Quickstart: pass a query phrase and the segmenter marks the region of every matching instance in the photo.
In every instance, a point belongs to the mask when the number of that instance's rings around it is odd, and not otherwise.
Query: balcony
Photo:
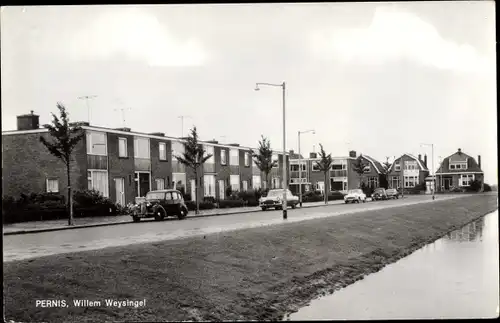
[[[330,172],[330,176],[333,177],[347,177],[347,170],[331,170]]]
[[[290,174],[290,178],[299,178],[299,171],[291,171]],[[307,178],[307,171],[302,171],[300,175],[301,175],[301,178]]]

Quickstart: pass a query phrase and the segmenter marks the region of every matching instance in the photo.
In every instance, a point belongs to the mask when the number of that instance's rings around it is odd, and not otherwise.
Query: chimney
[[[17,130],[28,130],[39,129],[39,116],[34,114],[34,113],[33,109],[30,114],[29,114],[17,116]]]
[[[427,155],[424,155],[424,164],[427,168]]]
[[[115,128],[114,130],[122,131],[127,132],[131,132],[131,128],[123,127],[125,128]]]
[[[421,161],[422,160],[421,156],[422,157],[420,153],[418,156],[418,160]]]
[[[478,155],[478,166],[481,170],[481,157],[482,156]]]
[[[356,158],[356,151],[350,151],[349,153],[349,157]]]
[[[73,127],[76,126],[89,126],[89,123],[87,122],[82,122],[78,121],[80,122],[73,122],[69,123],[69,126]]]
[[[310,158],[313,159],[317,158],[317,153],[313,152],[310,153]]]
[[[294,150],[290,150],[289,153],[290,155],[294,155]]]
[[[458,154],[461,154],[461,148],[458,148]]]
[[[151,132],[153,133],[149,133],[149,135],[158,136],[160,136],[165,137],[165,133],[159,132]]]

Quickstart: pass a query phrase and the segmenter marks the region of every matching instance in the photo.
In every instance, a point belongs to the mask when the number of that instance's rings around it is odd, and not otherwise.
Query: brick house
[[[386,168],[380,162],[373,158],[367,155],[360,154],[359,158],[360,158],[365,166],[364,170],[364,174],[360,177],[358,173],[353,172],[356,176],[356,180],[357,186],[352,188],[357,188],[361,187],[361,182],[364,182],[367,186],[372,188],[376,188],[380,187],[380,180],[381,176],[385,176],[386,172]],[[356,152],[352,151],[351,150],[350,155],[352,158],[352,163],[356,162]]]
[[[411,154],[404,154],[396,159],[389,168],[387,172],[388,187],[399,189],[401,186],[401,180],[404,179],[404,188],[411,188],[425,184],[426,177],[429,176],[429,171],[427,165],[427,155],[424,155],[424,161],[421,155],[415,156]]]
[[[133,132],[128,128],[108,128],[92,126],[85,122],[79,124],[85,132],[83,140],[78,143],[72,156],[71,174],[72,186],[74,190],[94,188],[113,201],[123,205],[134,201],[136,197],[144,196],[149,190],[168,188],[182,188],[194,198],[194,172],[177,161],[174,156],[182,155],[185,139],[166,136],[162,133],[145,133]],[[22,193],[58,192],[67,196],[67,178],[65,165],[58,159],[50,154],[46,148],[39,140],[39,136],[50,137],[47,129],[39,128],[39,116],[33,114],[18,116],[18,130],[2,132],[2,182],[2,195],[17,197]],[[213,156],[198,172],[200,183],[197,196],[212,196],[217,199],[224,199],[226,188],[230,185],[234,192],[262,187],[263,175],[252,160],[251,153],[255,149],[234,144],[222,145],[215,141],[202,141],[203,148]],[[274,175],[281,184],[283,156],[278,153],[276,155],[280,162]]]
[[[451,190],[454,188],[463,188],[468,187],[473,180],[478,180],[484,185],[484,173],[481,168],[481,157],[479,154],[477,161],[474,158],[467,154],[462,152],[460,148],[455,153],[443,159],[436,173],[437,192],[446,192]]]
[[[318,190],[322,192],[325,190],[325,182],[324,173],[317,168],[317,163],[321,160],[316,153],[310,153],[309,157],[300,159],[301,174],[299,179],[299,158],[290,150],[290,155],[298,158],[290,159],[290,181],[289,185],[290,189],[294,194],[298,194],[299,190],[299,182],[302,186],[302,192],[306,192],[312,190]],[[351,151],[347,157],[333,157],[333,165],[328,174],[330,191],[340,191],[345,193],[350,189],[360,188],[360,179],[358,174],[354,171],[353,166],[357,158],[355,151]],[[379,182],[379,174],[383,174],[385,169],[379,162],[368,156],[362,155],[361,157],[366,165],[364,178],[377,187]]]

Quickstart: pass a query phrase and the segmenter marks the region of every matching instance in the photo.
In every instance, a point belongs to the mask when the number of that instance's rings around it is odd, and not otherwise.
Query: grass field
[[[24,261],[4,263],[4,294],[6,319],[19,321],[80,322],[91,321],[165,321],[190,320],[267,320],[280,319],[282,315],[304,305],[313,298],[352,283],[453,230],[498,208],[496,195],[476,195],[462,198],[334,217],[199,237],[45,257]],[[146,300],[145,307],[108,307],[104,305],[95,307],[73,307],[72,300],[106,300]],[[67,300],[69,308],[36,308],[35,301],[43,299]]]

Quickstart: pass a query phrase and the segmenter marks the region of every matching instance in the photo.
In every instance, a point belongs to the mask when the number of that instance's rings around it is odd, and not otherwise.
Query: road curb
[[[114,225],[133,224],[139,224],[131,220],[130,222],[118,222],[102,223],[71,226],[41,229],[27,230],[7,232],[3,232],[3,236],[12,235],[32,234],[39,233],[56,231],[89,228],[94,227],[101,227]],[[235,212],[227,213],[222,213],[199,215],[195,215],[186,217],[185,220],[197,218],[209,217],[218,216],[238,214],[245,214],[249,213],[264,212],[260,210],[251,210]],[[321,205],[314,205],[306,206],[304,204],[302,208],[306,208],[323,207],[328,206],[343,205],[340,203],[335,204]],[[151,221],[140,221],[143,223],[153,222]]]

